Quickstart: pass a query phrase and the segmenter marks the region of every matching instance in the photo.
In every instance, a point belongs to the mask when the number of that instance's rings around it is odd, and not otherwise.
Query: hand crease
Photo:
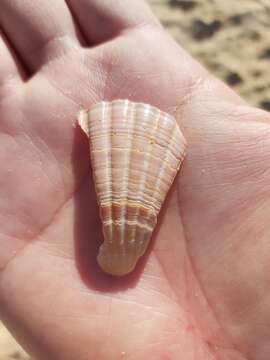
[[[65,53],[67,53],[72,50],[76,49],[80,49],[79,48],[76,43],[69,35],[63,34],[59,34],[57,35],[53,35],[47,38],[43,43],[41,47],[33,49],[32,53],[37,54],[41,56],[36,56],[39,60],[39,67],[46,66],[51,62],[56,59],[61,57],[65,51]],[[54,48],[52,51],[52,47]]]
[[[50,221],[49,221],[39,230],[37,234],[31,237],[31,239],[27,239],[27,241],[24,246],[20,249],[12,256],[10,258],[6,263],[0,270],[0,275],[3,275],[4,273],[10,265],[16,259],[23,254],[24,249],[28,246],[34,241],[38,240],[51,226],[55,221],[56,220],[58,215],[61,211],[66,205],[72,197],[76,195],[79,191],[83,184],[87,179],[88,182],[89,175],[87,171],[87,174],[83,176],[81,181],[78,185],[77,189],[74,189],[59,206],[52,215]],[[24,238],[17,237],[18,240],[24,241]]]

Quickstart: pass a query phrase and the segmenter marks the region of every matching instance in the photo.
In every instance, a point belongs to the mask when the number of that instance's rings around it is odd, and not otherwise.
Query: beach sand
[[[270,15],[270,4],[268,0],[247,0],[243,1],[227,0],[201,0],[195,1],[189,0],[185,1],[177,0],[148,0],[163,24],[179,43],[214,74],[232,87],[251,104],[270,110],[270,76],[267,76],[270,62],[269,27]]]
[[[229,0],[204,0],[198,1],[186,0],[148,0],[157,15],[165,27],[181,45],[218,77],[226,82],[247,100],[251,104],[270,110],[270,76],[267,76],[270,62],[270,48],[268,36],[270,19],[270,5],[268,0],[247,0],[243,1]],[[24,359],[30,359],[20,348],[2,325],[0,323],[0,360]]]

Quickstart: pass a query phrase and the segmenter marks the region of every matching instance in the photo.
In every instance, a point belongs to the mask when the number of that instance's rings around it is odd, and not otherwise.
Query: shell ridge
[[[137,220],[111,220],[113,219],[105,221],[104,220],[104,224],[107,225],[111,224],[112,223],[115,225],[113,226],[118,226],[122,227],[124,225],[122,224],[135,225],[141,228],[146,229],[149,231],[153,230],[152,229],[152,227]]]
[[[126,219],[126,215],[130,204],[129,203],[131,189],[130,188],[130,184],[131,176],[129,176],[129,175],[131,171],[132,161],[131,162],[132,156],[132,151],[135,139],[132,135],[133,135],[136,125],[137,119],[136,104],[129,101],[130,113],[132,121],[131,127],[129,130],[128,134],[131,135],[130,146],[128,154],[128,164],[127,179],[126,184],[125,205],[125,210],[123,220],[124,223],[123,228],[123,236],[124,250],[125,252],[128,256],[129,262],[130,260],[130,251],[127,252],[127,248],[129,248],[130,244],[130,242],[125,241],[125,236],[127,232],[128,234],[129,228],[129,226],[133,226],[134,224]],[[133,254],[132,258],[135,255]]]
[[[145,189],[144,187],[145,192],[145,196],[144,200],[147,204],[151,204],[152,194],[153,188],[149,185],[145,185]],[[135,195],[129,196],[129,200],[133,201],[137,201],[140,200],[140,196],[138,193],[135,197]],[[119,202],[119,200],[123,199],[123,196],[119,194],[118,195],[114,194],[114,198],[113,202]],[[161,179],[160,185],[162,190],[163,189],[167,188],[167,182],[163,179]],[[153,174],[149,173],[148,176],[148,180],[156,180],[156,178]],[[101,203],[106,203],[111,199],[107,197],[102,197]],[[108,184],[108,180],[103,182],[102,183],[97,181],[97,188],[101,185]],[[135,186],[137,182],[129,180],[131,184]],[[178,171],[179,167],[173,169],[173,172]],[[138,172],[138,176],[140,174],[139,170]],[[153,204],[150,206],[154,208]]]
[[[114,150],[123,151],[123,152],[129,150],[127,147],[122,147],[116,146],[118,147],[114,147]],[[102,148],[104,149],[96,149],[95,151],[96,153],[100,152],[106,152],[104,153],[110,152],[110,149],[106,148]],[[160,158],[152,154],[149,154],[149,156],[153,158],[155,160],[159,160]],[[129,151],[136,153],[141,153],[141,151],[137,149],[132,149]],[[167,166],[173,170],[175,170],[176,169],[172,166],[171,166],[169,161],[167,161]],[[179,161],[181,158],[176,157],[176,155],[174,155],[171,151],[171,155],[175,158],[175,160]],[[165,149],[166,148],[164,145],[160,145],[157,143],[154,145],[160,146]]]
[[[128,182],[126,202],[126,206],[130,207],[130,198],[132,203],[136,210],[135,220],[134,221],[130,221],[126,219],[124,219],[125,224],[126,228],[128,226],[126,225],[134,227],[133,228],[131,236],[130,235],[131,241],[126,245],[131,246],[136,248],[136,242],[135,244],[136,236],[137,222],[136,215],[137,215],[141,197],[140,193],[138,194],[136,199],[134,200],[133,201],[134,195],[133,193],[132,195],[132,190],[130,189],[130,185],[132,181],[130,176],[128,176]],[[131,168],[132,162],[131,163],[132,155],[134,152],[133,146],[136,138],[133,135],[135,132],[136,125],[138,121],[138,116],[137,107],[135,103],[130,103],[130,106],[132,106],[132,115],[133,113],[131,131],[132,139],[129,154],[129,167],[128,172],[129,174],[131,172]],[[134,183],[134,184],[136,188],[137,183],[136,179]],[[141,173],[141,171],[138,172]],[[128,232],[128,227],[127,230]]]
[[[148,175],[148,171],[150,162],[148,156],[150,154],[152,154],[153,148],[151,142],[149,142],[146,151],[147,157],[145,160],[144,158],[145,164],[143,168],[143,173],[144,175],[141,180],[139,187],[139,195],[142,199],[142,203],[144,202],[145,198],[143,192],[145,185],[146,187],[146,182]],[[159,127],[159,121],[161,116],[161,112],[157,109],[155,109],[158,115],[156,118],[155,126],[153,130],[153,136],[154,134],[155,136],[158,131]],[[138,207],[136,211],[136,218],[138,218],[141,214],[141,207]],[[133,237],[135,240],[137,237],[138,226],[136,226],[135,229]],[[147,218],[148,220],[149,218],[149,214]],[[148,110],[149,112],[149,107]]]
[[[177,124],[176,121],[175,121],[171,131],[170,134],[170,141],[168,144],[168,146],[163,159],[161,168],[155,184],[155,189],[152,196],[153,196],[154,199],[157,195],[159,190],[158,191],[165,169],[165,164],[167,160],[168,162],[169,148],[170,148],[169,145],[174,142],[175,133],[177,128]],[[176,176],[177,172],[177,170],[175,173]]]
[[[109,185],[109,199],[108,203],[110,204],[109,207],[110,216],[112,217],[112,186],[113,182],[112,161],[112,153],[111,151],[108,158],[109,164],[109,172],[108,176],[111,181]],[[109,116],[108,117],[109,120],[108,129],[111,129],[112,125],[112,106],[113,105],[108,102],[104,102],[103,105],[105,110],[104,113],[104,118],[107,110]],[[112,240],[114,233],[112,224],[109,224],[109,231],[111,238],[112,239],[106,239],[104,236],[104,242],[101,246],[104,248],[106,246],[106,242],[108,243],[109,240]],[[110,147],[112,143],[112,132],[108,131],[107,140]],[[109,258],[109,262],[111,262],[111,258]],[[104,227],[104,221],[102,221],[103,225]]]
[[[126,170],[124,175],[125,179],[126,180],[122,180],[125,182],[125,192],[123,197],[122,195],[122,199],[125,200],[125,204],[121,215],[122,219],[126,219],[125,218],[127,211],[128,198],[129,190],[129,176],[131,164],[131,153],[133,142],[134,140],[132,136],[129,139],[129,146],[126,157],[125,158],[126,163],[125,164],[125,168]],[[131,133],[131,136],[135,126],[135,119],[134,104],[129,102],[125,102],[126,110],[126,117],[130,116],[131,120],[132,120],[132,124],[130,130],[127,126],[127,135],[128,137]],[[123,244],[124,248],[124,252],[126,252],[125,241],[125,226],[122,227],[121,236],[121,244]],[[131,108],[129,113],[129,107]]]

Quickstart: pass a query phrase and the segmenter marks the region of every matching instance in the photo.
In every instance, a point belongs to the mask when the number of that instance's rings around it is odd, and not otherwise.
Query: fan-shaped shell
[[[185,140],[174,118],[152,106],[141,103],[134,103],[127,100],[116,100],[111,102],[102,102],[95,105],[89,110],[80,112],[78,118],[81,127],[89,137],[91,161],[97,197],[100,209],[100,214],[103,226],[104,242],[100,248],[97,260],[102,269],[106,272],[115,275],[123,275],[131,272],[134,268],[138,259],[144,254],[157,221],[157,217],[169,189],[179,169],[185,154]]]

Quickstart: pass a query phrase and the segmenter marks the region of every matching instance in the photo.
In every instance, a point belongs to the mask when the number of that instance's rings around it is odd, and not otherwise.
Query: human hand
[[[25,348],[38,359],[137,359],[248,359],[269,360],[269,301],[268,226],[270,175],[267,161],[270,151],[269,114],[249,106],[221,82],[212,77],[166,34],[143,1],[113,0],[77,0],[37,1],[3,0],[1,4],[0,21],[2,32],[0,46],[0,190],[0,270],[0,314],[5,323]],[[113,278],[102,273],[97,266],[95,259],[98,245],[102,239],[93,185],[90,181],[87,139],[75,125],[78,109],[91,107],[96,101],[126,98],[155,105],[175,116],[188,142],[188,156],[161,215],[158,227],[147,255],[141,261],[135,272],[125,278]],[[11,51],[11,46],[16,50],[16,65]]]

